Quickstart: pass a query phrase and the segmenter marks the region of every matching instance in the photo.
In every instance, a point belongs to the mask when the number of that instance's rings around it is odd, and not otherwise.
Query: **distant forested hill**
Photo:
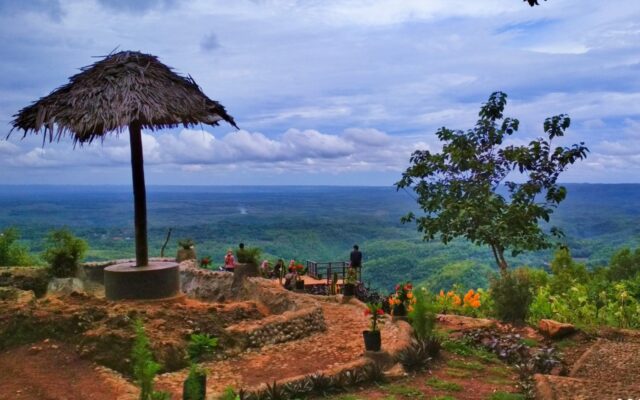
[[[347,259],[351,246],[358,242],[365,254],[365,279],[375,286],[388,289],[399,280],[423,281],[437,289],[459,280],[469,286],[485,285],[487,273],[494,269],[490,250],[460,241],[445,246],[437,242],[424,243],[413,225],[400,225],[400,217],[417,206],[410,194],[387,187],[177,187],[163,186],[148,188],[148,201],[151,255],[158,255],[168,228],[174,228],[168,254],[175,254],[177,239],[190,237],[196,242],[199,256],[208,255],[221,262],[225,251],[241,242],[262,248],[269,258],[330,261]],[[19,186],[0,186],[0,228],[14,226],[20,229],[23,239],[35,253],[42,251],[42,239],[50,229],[67,226],[90,243],[89,258],[93,260],[132,257],[134,253],[133,236],[132,196],[129,187]],[[567,198],[552,219],[552,223],[564,229],[567,243],[575,256],[593,266],[607,262],[612,253],[620,246],[640,246],[640,185],[603,185],[569,184]],[[551,257],[549,252],[523,254],[511,264],[544,267]]]

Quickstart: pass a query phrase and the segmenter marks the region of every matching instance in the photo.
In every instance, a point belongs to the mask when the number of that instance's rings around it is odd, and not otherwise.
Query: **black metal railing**
[[[327,285],[330,285],[334,274],[337,274],[338,281],[342,280],[343,283],[349,266],[349,263],[345,261],[319,262],[307,260],[306,264],[307,268],[307,274],[316,279],[326,279]],[[357,268],[357,280],[361,282],[361,268]]]

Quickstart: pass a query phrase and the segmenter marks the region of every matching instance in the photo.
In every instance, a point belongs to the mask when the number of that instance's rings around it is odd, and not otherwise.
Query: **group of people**
[[[260,272],[264,277],[274,279],[284,280],[283,284],[287,289],[292,289],[299,273],[295,266],[295,260],[291,260],[288,267],[286,269],[284,259],[278,259],[278,260],[272,269],[271,264],[268,260],[264,260],[260,266]],[[350,254],[350,267],[358,269],[362,267],[362,254],[359,249],[359,245],[355,244]],[[233,250],[229,248],[224,258],[224,264],[221,269],[232,273],[236,267],[236,261]],[[244,243],[239,243],[239,251],[244,251]]]

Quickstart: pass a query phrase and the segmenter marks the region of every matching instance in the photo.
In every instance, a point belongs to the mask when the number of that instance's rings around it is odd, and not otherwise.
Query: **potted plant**
[[[176,258],[177,262],[181,262],[187,260],[191,260],[191,259],[195,260],[196,258],[195,244],[192,239],[188,238],[184,239],[178,241],[178,245],[179,247]]]
[[[379,329],[379,325],[382,323],[381,319],[384,315],[384,311],[380,303],[367,303],[366,306],[365,315],[369,317],[370,321],[370,330],[363,331],[363,335],[366,351],[380,351],[381,345],[381,335]]]
[[[389,302],[394,320],[399,319],[406,319],[408,312],[412,311],[415,300],[412,289],[413,289],[411,282],[396,284],[395,293],[390,297]]]
[[[255,277],[260,276],[259,266],[262,249],[255,247],[244,247],[236,249],[236,261],[234,273],[239,281],[247,277]]]
[[[209,269],[211,265],[211,258],[209,256],[201,258],[200,263],[200,267],[205,269]]]
[[[355,291],[357,280],[357,272],[355,268],[349,267],[344,280],[343,293],[344,296],[355,296]]]

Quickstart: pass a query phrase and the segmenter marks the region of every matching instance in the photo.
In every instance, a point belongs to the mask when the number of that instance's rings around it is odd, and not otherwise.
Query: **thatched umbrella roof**
[[[58,140],[68,134],[73,137],[74,142],[86,143],[113,131],[119,132],[136,122],[143,129],[152,130],[180,126],[188,127],[199,124],[217,125],[219,120],[224,120],[237,128],[235,122],[222,105],[206,96],[190,76],[186,77],[178,75],[152,55],[129,51],[122,51],[108,56],[92,65],[82,68],[81,72],[71,77],[70,82],[14,114],[13,129],[23,130],[25,135],[30,131],[37,133],[42,130],[49,141]]]

